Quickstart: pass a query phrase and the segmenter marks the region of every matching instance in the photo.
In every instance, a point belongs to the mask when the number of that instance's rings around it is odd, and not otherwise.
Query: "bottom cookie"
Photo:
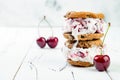
[[[89,67],[94,65],[89,62],[76,61],[72,61],[71,59],[66,60],[69,61],[67,62],[73,66],[84,67]]]

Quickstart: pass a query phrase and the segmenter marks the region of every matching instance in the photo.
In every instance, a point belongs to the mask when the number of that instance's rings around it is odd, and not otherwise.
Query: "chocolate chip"
[[[86,25],[87,23],[87,21],[83,21],[85,22]]]
[[[87,22],[90,23],[90,21]]]
[[[96,22],[95,24],[97,26],[98,26]]]
[[[85,15],[90,18],[92,17],[89,15]]]
[[[65,32],[65,34],[72,34],[72,32]]]
[[[85,38],[82,34],[81,37],[81,38]]]
[[[88,29],[88,27],[84,27],[84,29]]]
[[[73,43],[76,43],[77,41],[78,40],[74,40]]]
[[[82,18],[83,20],[87,18]]]

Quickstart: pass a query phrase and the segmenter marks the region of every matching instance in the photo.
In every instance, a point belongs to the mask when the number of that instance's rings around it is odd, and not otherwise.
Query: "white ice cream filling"
[[[106,24],[103,19],[100,19],[96,18],[98,19],[90,18],[84,18],[86,19],[80,18],[77,18],[73,19],[66,19],[66,24],[64,28],[64,31],[67,32],[72,32],[73,35],[83,34],[98,33],[102,33],[103,32],[103,28]]]
[[[66,55],[67,59],[71,59],[73,61],[77,61],[90,62],[92,64],[93,64],[93,60],[95,55],[97,55],[101,53],[101,51],[100,47],[94,46],[93,47],[84,49],[82,48],[76,48],[68,49],[66,46],[64,49],[65,57]]]

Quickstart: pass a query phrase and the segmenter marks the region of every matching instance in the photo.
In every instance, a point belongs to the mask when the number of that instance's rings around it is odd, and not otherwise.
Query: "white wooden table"
[[[63,47],[65,39],[63,38],[62,33],[62,29],[60,28],[54,28],[54,36],[56,36],[59,38],[59,42],[57,47],[55,49],[51,49],[47,46],[43,49],[39,48],[37,44],[36,45],[36,40],[38,37],[38,31],[36,27],[25,28],[23,27],[19,28],[15,27],[8,28],[10,27],[0,27],[0,80],[12,80],[17,70],[21,63],[21,62],[26,54],[28,54],[27,55],[17,74],[15,78],[15,80],[111,80],[109,76],[108,76],[106,72],[98,72],[95,68],[95,67],[84,68],[80,67],[73,67],[66,63],[66,60],[63,53],[62,54],[61,48]],[[119,58],[120,54],[120,42],[119,44],[120,38],[120,31],[119,33],[120,28],[116,27],[111,27],[111,28],[107,36],[107,38],[105,42],[107,45],[108,51],[108,55],[110,55],[111,59],[111,64],[108,70],[109,73],[112,78],[112,80],[120,80],[120,62]],[[45,36],[46,38],[50,36],[51,34],[51,32],[49,28],[41,28],[40,31],[40,35]],[[72,74],[73,72],[74,76]]]

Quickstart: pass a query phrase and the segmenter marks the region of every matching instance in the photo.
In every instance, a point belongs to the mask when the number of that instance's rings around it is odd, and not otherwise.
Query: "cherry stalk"
[[[50,27],[52,32],[52,37],[53,35],[53,29],[51,25],[46,18],[46,16],[43,16],[43,17],[40,21],[38,25],[38,34],[40,38],[40,32],[39,34],[40,30],[39,32],[39,27],[41,23],[41,22],[45,21]]]
[[[38,34],[40,38],[40,34],[39,27],[42,21],[43,22],[45,19],[45,15],[40,21],[38,24]]]
[[[102,44],[104,44],[105,39],[109,29],[111,24],[109,23],[108,22],[108,27],[106,32],[104,36]]]
[[[102,45],[104,45],[104,42],[106,38],[106,36],[109,30],[111,24],[109,22],[108,24],[107,31],[105,33],[103,40]],[[101,47],[101,49],[101,56],[103,52],[102,49]]]
[[[46,16],[44,16],[44,19],[50,27],[52,32],[52,37],[53,35],[53,29],[51,24],[47,21]]]

